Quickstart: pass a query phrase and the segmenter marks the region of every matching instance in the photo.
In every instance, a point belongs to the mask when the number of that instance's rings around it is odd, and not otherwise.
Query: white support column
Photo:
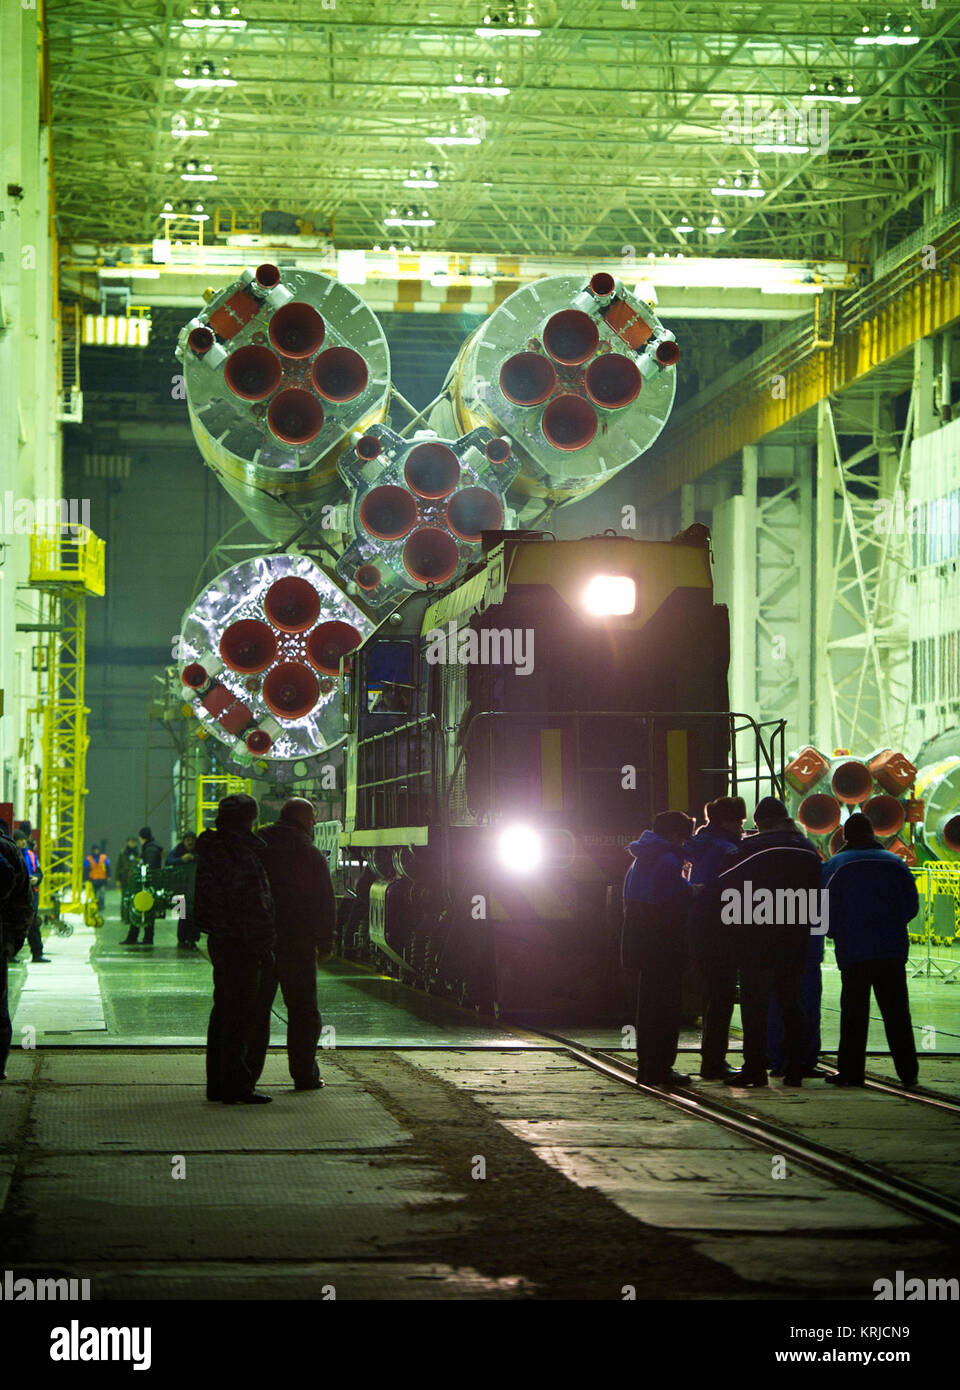
[[[812,702],[812,726],[816,746],[828,752],[836,745],[831,665],[828,647],[832,632],[835,560],[834,551],[834,500],[836,468],[829,400],[820,400],[817,411],[814,584],[814,624]]]

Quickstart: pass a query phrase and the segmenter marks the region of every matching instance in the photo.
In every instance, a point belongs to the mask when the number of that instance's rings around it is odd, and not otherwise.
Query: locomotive
[[[667,543],[609,535],[560,541],[543,532],[484,532],[482,557],[461,580],[439,590],[413,593],[342,663],[341,690],[345,728],[343,830],[341,836],[343,954],[361,954],[400,979],[501,1017],[621,1017],[625,982],[618,963],[622,881],[629,862],[626,847],[661,809],[700,811],[708,799],[750,786],[756,796],[782,791],[783,720],[764,725],[729,710],[726,678],[730,643],[727,609],[713,600],[708,530],[696,525]]]

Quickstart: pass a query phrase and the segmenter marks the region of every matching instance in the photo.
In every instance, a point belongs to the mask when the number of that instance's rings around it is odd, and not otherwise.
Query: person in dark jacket
[[[720,921],[719,899],[713,889],[720,873],[739,852],[747,807],[742,798],[723,796],[705,805],[706,822],[683,846],[684,856],[691,866],[689,882],[704,885],[705,891],[692,901],[689,924],[691,941],[703,988],[703,1018],[700,1077],[709,1080],[723,1080],[733,1072],[726,1060],[736,989],[736,970],[731,933]]]
[[[653,827],[628,846],[634,861],[626,875],[623,892],[624,908],[621,955],[623,967],[639,970],[637,998],[636,1037],[639,1082],[664,1088],[689,1084],[690,1077],[673,1070],[678,1048],[681,1014],[681,988],[684,965],[684,930],[692,888],[683,877],[684,856],[682,846],[694,829],[693,819],[680,812],[663,812],[654,817]]]
[[[920,904],[914,877],[899,857],[881,847],[866,816],[856,812],[844,825],[845,847],[823,866],[823,885],[829,899],[829,935],[834,939],[837,964],[841,974],[841,1021],[837,1076],[827,1076],[828,1083],[844,1086],[863,1086],[871,988],[876,998],[896,1071],[904,1087],[915,1086],[918,1074],[918,1061],[910,1012],[905,965],[909,949],[907,925],[917,915]]]
[[[178,898],[182,896],[182,911],[178,917],[177,934],[178,949],[197,950],[197,935],[194,916],[197,835],[188,831],[167,856],[164,867],[177,872],[164,876],[165,883]]]
[[[287,1055],[290,1074],[297,1090],[318,1090],[322,1085],[315,1054],[322,1024],[317,1001],[317,965],[331,954],[336,924],[336,901],[325,855],[313,845],[314,808],[308,800],[297,797],[284,803],[277,823],[261,829],[260,835],[266,845],[265,862],[275,904],[277,937],[276,958],[277,978],[287,1010]]]
[[[129,886],[133,889],[131,900],[142,887],[156,894],[161,885],[161,873],[163,862],[163,848],[154,838],[150,827],[144,825],[139,832],[141,869],[132,864]],[[152,909],[144,914],[144,928],[143,945],[152,947],[154,940],[155,913]],[[139,945],[139,924],[128,919],[128,934],[119,943],[125,945]],[[146,866],[146,873],[142,873],[142,866]]]
[[[768,796],[759,802],[753,815],[758,834],[745,837],[735,861],[718,876],[722,920],[732,932],[740,985],[740,1006],[743,1037],[743,1064],[741,1070],[727,1079],[727,1084],[754,1087],[767,1086],[767,1022],[771,994],[777,998],[784,1021],[785,1086],[802,1086],[807,1029],[800,1000],[800,983],[807,957],[809,932],[821,927],[820,877],[821,861],[818,853],[787,814],[783,801]]]
[[[31,847],[23,830],[17,829],[13,835],[14,842],[22,855],[28,872],[33,912],[26,936],[26,940],[31,952],[31,963],[49,963],[50,958],[44,955],[39,912],[39,885],[42,881],[43,875],[37,853]]]
[[[18,848],[10,837],[8,823],[0,818],[0,1079],[6,1078],[5,1068],[12,1040],[12,1026],[9,1010],[8,981],[8,965],[23,946],[33,910],[33,898],[26,864]]]
[[[121,892],[121,921],[129,927],[130,902],[136,889],[136,871],[140,861],[140,851],[139,842],[136,836],[129,836],[118,857],[116,876],[117,885]]]
[[[265,843],[252,831],[259,810],[255,799],[245,794],[232,794],[220,801],[215,829],[203,831],[197,842],[196,921],[200,931],[206,933],[214,975],[214,999],[208,1027],[206,1061],[207,1099],[226,1103],[267,1104],[272,1098],[256,1091],[255,1085],[269,1039],[270,1008],[275,988],[273,949],[276,941],[274,904],[264,863]]]

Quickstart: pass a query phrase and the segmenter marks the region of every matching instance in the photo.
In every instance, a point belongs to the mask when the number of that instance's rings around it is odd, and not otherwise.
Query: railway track
[[[748,1101],[716,1099],[702,1088],[691,1086],[667,1091],[637,1081],[636,1067],[617,1055],[582,1044],[562,1034],[543,1032],[534,1035],[561,1045],[568,1054],[583,1065],[696,1118],[712,1122],[757,1145],[792,1160],[848,1188],[864,1193],[955,1238],[960,1237],[960,1199],[906,1178],[896,1172],[804,1135],[798,1130],[759,1113]],[[940,1094],[917,1091],[910,1092],[881,1080],[869,1079],[866,1089],[890,1095],[903,1102],[922,1105],[932,1112],[948,1112],[960,1118],[960,1104]]]

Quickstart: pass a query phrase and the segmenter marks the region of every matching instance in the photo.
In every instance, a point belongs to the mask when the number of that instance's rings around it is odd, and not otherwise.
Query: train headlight
[[[499,858],[504,867],[516,873],[528,873],[540,865],[543,851],[542,840],[538,832],[526,825],[513,825],[503,830],[500,835],[498,845]]]
[[[596,575],[587,584],[583,597],[584,606],[589,614],[598,617],[630,615],[636,610],[636,583],[630,576]]]

